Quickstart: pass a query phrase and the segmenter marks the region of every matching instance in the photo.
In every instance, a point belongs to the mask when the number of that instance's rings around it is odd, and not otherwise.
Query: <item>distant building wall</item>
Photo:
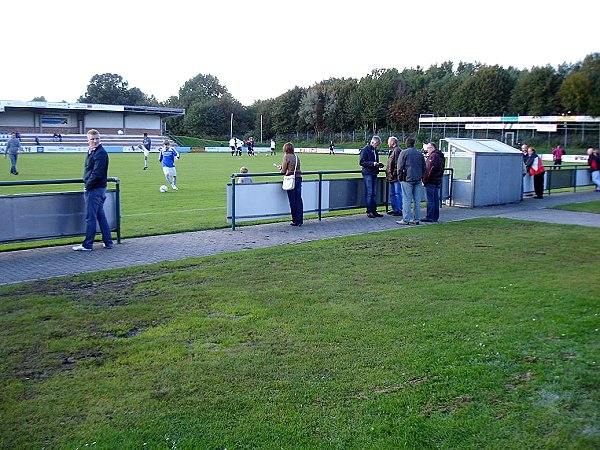
[[[125,118],[125,127],[129,130],[137,129],[142,130],[150,130],[156,132],[160,132],[161,128],[161,121],[160,116],[156,115],[126,115]]]
[[[33,112],[27,111],[8,111],[0,114],[0,128],[5,127],[25,127],[33,129],[35,125],[34,120],[34,116]]]
[[[85,121],[84,125],[85,129],[95,128],[96,129],[109,129],[113,128],[115,129],[119,129],[123,127],[123,113],[97,112],[88,112],[85,117]]]

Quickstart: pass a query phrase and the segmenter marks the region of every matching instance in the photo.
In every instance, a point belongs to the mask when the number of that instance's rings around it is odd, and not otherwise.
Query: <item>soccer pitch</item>
[[[277,172],[272,163],[281,163],[283,153],[279,150],[276,156],[266,155],[233,157],[228,153],[183,153],[176,163],[178,192],[160,193],[159,186],[166,183],[156,152],[150,154],[148,170],[143,171],[143,154],[110,153],[109,177],[119,177],[121,184],[122,237],[130,237],[226,227],[226,188],[232,173],[238,173],[241,166],[247,167],[250,173]],[[19,177],[9,175],[10,164],[8,159],[1,159],[0,181],[74,179],[82,177],[85,154],[22,154],[18,161]],[[358,155],[300,154],[303,171],[334,170],[359,170]],[[69,191],[80,189],[78,185],[55,185],[41,186],[28,186],[3,187],[0,194]],[[280,181],[279,177],[266,178],[254,178],[254,182]],[[109,183],[109,188],[113,188],[115,183]],[[315,178],[307,175],[306,180]]]

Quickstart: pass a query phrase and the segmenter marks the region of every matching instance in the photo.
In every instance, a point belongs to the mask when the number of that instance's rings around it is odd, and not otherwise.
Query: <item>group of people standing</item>
[[[245,142],[235,137],[231,137],[229,141],[229,145],[231,152],[231,156],[242,156],[242,152],[244,143]],[[254,150],[254,141],[253,137],[249,137],[249,139],[245,143],[247,147],[247,156],[256,156]],[[271,150],[271,154],[275,155],[275,148],[274,141],[272,141]]]
[[[415,148],[415,141],[412,137],[405,140],[406,149],[401,149],[398,144],[398,139],[392,135],[387,142],[390,151],[385,169],[391,207],[390,215],[402,217],[397,223],[401,225],[419,225],[420,221],[421,186],[425,186],[427,212],[423,222],[439,222],[440,193],[445,163],[445,157],[437,148],[433,142],[426,145],[427,156],[426,160],[421,152]],[[369,218],[384,217],[377,210],[377,185],[378,173],[385,166],[379,160],[378,148],[382,139],[378,136],[373,136],[368,144],[360,151],[359,162],[365,187],[366,203],[366,213]]]

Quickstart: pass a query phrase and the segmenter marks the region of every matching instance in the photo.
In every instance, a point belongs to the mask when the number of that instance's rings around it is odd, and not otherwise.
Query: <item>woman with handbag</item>
[[[528,172],[533,178],[534,189],[536,194],[535,199],[543,199],[544,183],[544,175],[545,169],[541,159],[533,147],[528,147],[528,157],[525,163],[526,168]]]
[[[284,180],[287,177],[291,178],[293,175],[293,181],[291,186],[287,186],[285,180],[283,187],[287,192],[292,218],[291,226],[301,226],[303,223],[303,203],[301,193],[302,183],[302,179],[300,167],[300,160],[294,151],[294,145],[290,142],[286,142],[283,147],[284,155],[281,165],[274,164],[284,176]]]

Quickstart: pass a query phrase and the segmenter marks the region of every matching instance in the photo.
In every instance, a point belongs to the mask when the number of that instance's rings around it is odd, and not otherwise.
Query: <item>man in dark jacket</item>
[[[423,183],[425,187],[426,195],[427,214],[423,222],[438,222],[439,218],[440,204],[440,190],[445,164],[445,158],[442,152],[440,152],[432,142],[426,145],[427,154],[426,167],[426,172],[423,178]]]
[[[383,167],[383,164],[379,162],[378,153],[377,149],[381,142],[381,138],[378,136],[373,136],[371,139],[369,144],[361,150],[359,158],[359,163],[362,168],[362,174],[365,186],[366,196],[366,213],[369,218],[382,217],[384,215],[377,213],[377,180],[379,169]]]
[[[422,179],[425,174],[426,170],[425,160],[421,152],[414,148],[415,141],[412,137],[405,140],[407,148],[401,152],[398,161],[398,168],[397,172],[402,185],[403,211],[403,220],[396,222],[401,225],[419,224],[422,183]],[[410,204],[414,204],[414,219],[411,220],[412,213]]]
[[[92,129],[87,132],[88,148],[88,154],[85,161],[84,178],[85,190],[84,194],[86,206],[86,236],[82,244],[72,247],[76,251],[92,251],[96,232],[96,221],[99,224],[105,249],[109,249],[113,247],[110,229],[103,207],[106,197],[107,175],[109,160],[107,153],[100,143],[100,136],[98,130]]]
[[[387,213],[394,216],[402,216],[402,196],[401,183],[398,178],[397,169],[397,163],[400,153],[402,150],[398,145],[398,139],[394,136],[389,136],[387,143],[390,149],[386,166],[386,181],[388,182],[389,190],[389,197],[392,210]]]

